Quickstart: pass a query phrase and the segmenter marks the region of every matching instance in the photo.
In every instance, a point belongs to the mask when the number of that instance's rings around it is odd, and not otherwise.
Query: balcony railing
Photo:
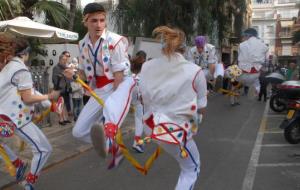
[[[266,4],[272,4],[274,0],[253,0],[253,4],[255,5]]]
[[[282,4],[295,3],[298,1],[296,0],[278,0],[278,4]]]

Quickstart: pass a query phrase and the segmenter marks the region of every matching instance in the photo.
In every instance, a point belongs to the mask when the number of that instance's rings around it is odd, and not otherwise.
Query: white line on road
[[[256,166],[257,166],[261,150],[261,146],[264,134],[266,127],[267,120],[267,116],[269,109],[269,103],[267,103],[265,108],[260,126],[258,133],[251,156],[246,173],[243,183],[242,190],[252,190],[255,178],[256,172]]]
[[[265,147],[296,147],[296,145],[290,144],[263,144],[258,146]]]
[[[283,130],[274,130],[272,131],[265,131],[265,134],[283,134]]]
[[[256,167],[289,167],[296,166],[300,166],[300,163],[266,163],[264,164],[257,164]]]

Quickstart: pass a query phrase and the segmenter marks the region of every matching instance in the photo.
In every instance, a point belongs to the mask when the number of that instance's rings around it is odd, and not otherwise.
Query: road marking
[[[266,129],[265,134],[282,134],[285,133],[281,130],[267,130]]]
[[[281,115],[277,114],[276,115],[274,114],[270,114],[265,117],[270,118],[284,118],[286,114],[282,115],[281,113]]]
[[[266,163],[264,164],[257,164],[256,167],[289,167],[296,166],[300,166],[300,163]]]
[[[295,145],[291,144],[263,144],[258,146],[265,147],[297,147]]]
[[[260,126],[258,133],[251,156],[246,173],[243,183],[242,190],[252,190],[255,178],[256,172],[256,166],[257,166],[261,150],[261,146],[264,134],[266,130],[267,116],[269,109],[269,105],[268,101],[265,108]]]

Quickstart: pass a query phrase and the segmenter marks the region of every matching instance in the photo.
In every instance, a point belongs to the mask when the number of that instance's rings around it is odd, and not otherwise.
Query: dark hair
[[[258,35],[257,31],[255,31],[257,30],[253,28],[249,28],[245,30],[244,31],[242,35],[243,36],[252,36],[257,37]]]
[[[84,8],[83,12],[83,16],[87,15],[86,14],[98,12],[106,12],[104,8],[101,4],[97,3],[91,3],[87,4]]]
[[[29,53],[31,49],[30,46],[29,42],[27,40],[23,39],[18,39],[15,44],[16,44],[15,51],[15,55],[20,57],[22,55]]]
[[[147,55],[145,51],[141,50],[137,52],[136,55],[137,56],[142,57],[146,60]]]
[[[71,53],[68,51],[64,51],[60,54],[64,55],[68,53],[69,54]]]
[[[131,71],[134,73],[139,73],[141,71],[142,65],[146,60],[147,54],[143,51],[141,50],[137,52],[135,57],[131,60]]]

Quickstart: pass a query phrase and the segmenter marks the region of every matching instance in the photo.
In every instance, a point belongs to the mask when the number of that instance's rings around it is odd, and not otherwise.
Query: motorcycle
[[[282,123],[281,122],[280,128],[284,130],[284,136],[287,142],[288,142],[291,144],[298,144],[300,141],[300,100],[298,100],[293,103],[288,105],[288,112],[286,117]]]
[[[285,78],[283,73],[281,72],[275,72],[266,76],[266,81],[267,79],[268,83],[272,85],[270,101],[270,107],[273,111],[277,112],[281,112],[285,110],[286,110],[286,104],[287,104],[286,100],[287,98],[283,92],[281,91],[285,91],[280,88],[283,87],[279,84],[282,84],[284,82]]]

